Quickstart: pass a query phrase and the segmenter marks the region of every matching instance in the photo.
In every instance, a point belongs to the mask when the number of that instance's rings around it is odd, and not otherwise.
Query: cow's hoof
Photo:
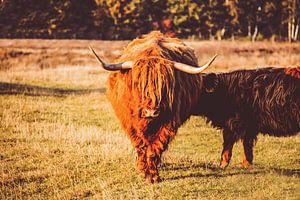
[[[245,160],[242,162],[242,168],[246,169],[250,167],[251,165],[251,163],[249,161]]]
[[[146,176],[146,183],[148,184],[152,184],[152,177],[150,176]]]
[[[149,184],[159,183],[161,181],[159,176],[157,175],[146,175],[146,183]]]
[[[153,176],[152,181],[153,179],[153,183],[159,183],[161,180],[159,176],[158,175],[154,175],[156,176]]]
[[[219,167],[224,170],[226,169],[226,168],[229,164],[229,163],[225,161],[221,161],[220,166]]]

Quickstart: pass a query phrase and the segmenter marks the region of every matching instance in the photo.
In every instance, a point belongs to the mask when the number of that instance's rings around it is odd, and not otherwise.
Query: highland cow
[[[267,68],[255,70],[246,70],[217,74],[205,74],[201,72],[212,63],[216,56],[203,66],[199,67],[194,51],[188,47],[179,39],[167,37],[158,32],[153,32],[134,40],[128,44],[121,57],[117,60],[118,64],[105,64],[91,48],[97,59],[106,70],[117,71],[110,74],[108,82],[108,95],[118,118],[136,150],[138,155],[137,168],[145,174],[146,182],[150,183],[159,182],[158,166],[161,160],[161,155],[167,148],[169,143],[175,135],[179,127],[192,115],[204,116],[216,127],[223,129],[224,145],[221,157],[221,167],[225,168],[229,163],[232,152],[232,148],[235,142],[242,140],[244,147],[244,156],[243,163],[245,167],[252,163],[253,157],[252,148],[258,132],[279,136],[293,135],[300,131],[300,78],[299,68],[279,69]]]
[[[161,155],[167,148],[169,143],[175,135],[179,127],[189,118],[200,102],[200,89],[197,90],[201,84],[202,79],[200,73],[212,63],[216,56],[213,57],[208,63],[201,67],[198,66],[198,62],[193,50],[185,45],[182,41],[176,38],[167,37],[159,32],[152,32],[130,42],[119,59],[117,64],[107,64],[102,61],[92,49],[91,49],[97,59],[106,70],[113,71],[117,71],[110,74],[108,82],[108,95],[117,116],[121,122],[123,128],[129,137],[138,154],[137,163],[137,168],[145,174],[146,182],[153,183],[159,181],[158,166],[161,161]]]
[[[218,74],[211,73],[202,76],[201,86],[198,87],[201,91],[199,99],[199,103],[193,114],[204,116],[211,122],[213,126],[223,130],[223,150],[221,156],[220,168],[225,168],[229,164],[232,153],[232,149],[235,142],[241,140],[244,148],[244,152],[242,166],[246,168],[253,162],[253,147],[259,133],[275,136],[289,136],[297,134],[300,130],[300,67],[297,68],[264,68],[253,70],[242,70]]]

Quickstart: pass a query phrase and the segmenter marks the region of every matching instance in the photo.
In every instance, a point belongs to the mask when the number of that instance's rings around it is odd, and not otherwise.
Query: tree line
[[[158,30],[173,35],[184,38],[209,39],[248,39],[253,41],[257,40],[268,39],[279,41],[300,41],[299,31],[300,21],[300,0],[0,0],[0,38],[55,38],[98,39],[113,40],[130,39],[153,30]]]

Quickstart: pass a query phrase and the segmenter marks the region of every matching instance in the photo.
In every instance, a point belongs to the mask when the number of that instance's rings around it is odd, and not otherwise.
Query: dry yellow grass
[[[10,40],[0,39],[0,69],[16,68],[35,69],[40,69],[70,66],[97,66],[97,63],[89,51],[88,46],[90,45],[94,47],[100,55],[104,57],[106,61],[111,61],[121,54],[128,41],[116,41],[112,42],[108,41],[69,40]],[[300,64],[300,43],[291,43],[257,42],[253,43],[249,42],[227,41],[214,42],[212,41],[186,41],[186,44],[194,48],[200,64],[206,62],[213,54],[218,53],[219,57],[214,63],[213,67],[208,70],[213,71],[226,71],[241,68],[255,68],[269,66],[279,67],[296,66]]]
[[[107,73],[97,67],[93,58],[85,47],[89,44],[96,46],[108,61],[116,56],[127,42],[66,41],[36,41],[20,40],[14,41],[0,40],[1,54],[18,51],[23,52],[32,52],[31,57],[21,54],[15,57],[1,60],[0,69],[0,199],[79,199],[83,198],[102,199],[270,199],[299,199],[300,174],[300,136],[284,138],[277,138],[260,135],[254,153],[254,166],[247,170],[240,168],[242,146],[237,143],[231,165],[226,171],[219,170],[218,165],[222,142],[221,132],[208,126],[201,117],[192,117],[179,131],[168,151],[164,155],[160,173],[164,179],[162,183],[154,185],[146,185],[143,178],[135,171],[135,152],[122,130],[105,95],[105,85]],[[290,66],[300,65],[299,44],[254,43],[210,42],[187,42],[196,49],[200,61],[205,60],[215,52],[221,54],[211,71],[226,71],[244,66],[251,68],[262,66]],[[52,57],[54,52],[61,59],[49,58],[46,62],[48,67],[42,68],[40,62],[45,56]],[[66,52],[72,61],[71,64],[63,60]],[[112,50],[114,56],[108,56]],[[4,67],[7,63],[11,67]]]

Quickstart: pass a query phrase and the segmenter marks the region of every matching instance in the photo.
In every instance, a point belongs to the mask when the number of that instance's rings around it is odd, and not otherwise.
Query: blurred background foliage
[[[0,38],[55,38],[94,39],[117,40],[130,39],[153,30],[159,30],[165,33],[183,38],[206,39],[248,39],[253,41],[267,39],[278,41],[299,41],[300,9],[300,0],[184,0],[74,0],[0,0]]]

